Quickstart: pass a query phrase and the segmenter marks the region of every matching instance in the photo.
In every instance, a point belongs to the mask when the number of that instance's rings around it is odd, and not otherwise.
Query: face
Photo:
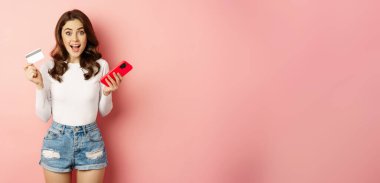
[[[71,62],[72,61],[76,59],[79,59],[86,46],[87,40],[86,34],[84,30],[83,24],[78,19],[74,19],[74,20],[67,21],[65,25],[63,26],[61,36],[62,34],[62,39],[64,43],[66,49],[69,54],[69,58]]]

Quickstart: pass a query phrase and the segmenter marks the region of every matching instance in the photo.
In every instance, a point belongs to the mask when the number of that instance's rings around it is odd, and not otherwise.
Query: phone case
[[[108,87],[108,85],[106,81],[106,77],[107,79],[109,74],[111,78],[115,80],[115,76],[114,78],[113,73],[120,73],[121,76],[123,76],[129,72],[133,67],[129,63],[124,60],[120,62],[117,67],[115,67],[112,71],[108,72],[105,76],[102,77],[100,81],[101,81],[101,83]]]

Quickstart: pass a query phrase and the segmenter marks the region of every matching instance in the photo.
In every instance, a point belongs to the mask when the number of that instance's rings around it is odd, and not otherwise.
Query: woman
[[[108,161],[105,146],[100,132],[97,126],[96,118],[98,110],[103,117],[110,113],[113,107],[112,98],[112,92],[117,90],[122,80],[121,75],[115,74],[115,80],[108,76],[108,88],[99,82],[101,77],[108,73],[109,69],[108,63],[101,58],[101,54],[97,51],[98,42],[91,23],[88,17],[82,12],[78,10],[72,10],[64,13],[60,18],[56,26],[55,31],[56,46],[51,52],[52,60],[41,65],[40,72],[32,63],[24,67],[26,78],[36,85],[36,113],[43,121],[47,122],[52,115],[53,121],[47,133],[44,138],[41,153],[41,158],[39,164],[44,168],[45,182],[52,182],[56,183],[71,182],[71,173],[73,168],[77,169],[77,182],[82,183],[89,182],[94,183],[103,182],[103,178]]]

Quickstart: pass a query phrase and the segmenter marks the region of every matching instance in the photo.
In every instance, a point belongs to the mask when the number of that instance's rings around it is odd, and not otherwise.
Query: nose
[[[78,41],[78,35],[76,34],[74,34],[73,39],[73,41],[76,41],[74,42]]]

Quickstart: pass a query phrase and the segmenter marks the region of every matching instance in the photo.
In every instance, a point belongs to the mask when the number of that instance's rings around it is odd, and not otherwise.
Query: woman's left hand
[[[115,78],[115,80],[110,76],[109,75],[106,79],[106,81],[108,85],[108,87],[106,87],[103,89],[103,93],[106,97],[107,96],[112,92],[118,89],[119,86],[122,80],[122,76],[118,73],[113,73],[113,74]]]

